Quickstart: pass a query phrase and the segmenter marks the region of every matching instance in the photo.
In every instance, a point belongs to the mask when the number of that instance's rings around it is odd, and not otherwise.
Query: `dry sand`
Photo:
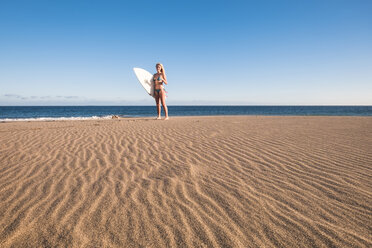
[[[368,247],[372,246],[372,117],[284,117],[244,116],[240,117],[178,117],[165,122],[145,118],[96,121],[76,121],[0,123],[0,247],[7,247]]]

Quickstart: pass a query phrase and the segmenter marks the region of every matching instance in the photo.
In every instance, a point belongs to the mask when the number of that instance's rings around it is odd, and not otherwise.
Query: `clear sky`
[[[190,104],[301,105],[372,105],[372,0],[273,0],[237,1],[233,0],[161,1],[62,0],[58,1],[19,0],[0,0],[0,105],[149,105],[154,103],[138,82],[133,72],[132,67],[141,67],[155,74],[155,65],[158,61],[164,64],[169,82],[167,100],[169,105]]]

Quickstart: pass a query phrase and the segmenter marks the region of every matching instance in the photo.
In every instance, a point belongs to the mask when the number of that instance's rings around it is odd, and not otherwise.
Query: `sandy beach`
[[[141,118],[108,120],[0,123],[0,247],[372,247],[372,117],[321,117],[225,116],[221,117],[174,117],[167,121],[157,121],[150,118]]]

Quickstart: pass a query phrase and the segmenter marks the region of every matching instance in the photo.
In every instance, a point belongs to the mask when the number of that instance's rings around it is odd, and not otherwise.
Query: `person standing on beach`
[[[155,82],[154,88],[155,98],[158,116],[157,119],[161,119],[161,111],[160,100],[163,107],[165,113],[165,117],[164,121],[169,119],[168,114],[168,109],[165,100],[166,97],[164,88],[163,83],[168,85],[167,81],[164,68],[162,64],[157,62],[156,67],[157,73],[154,74],[154,84]]]

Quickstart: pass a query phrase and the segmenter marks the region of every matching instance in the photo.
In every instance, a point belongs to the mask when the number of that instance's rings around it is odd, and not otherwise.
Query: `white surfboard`
[[[153,75],[149,72],[143,69],[139,68],[133,68],[134,71],[140,83],[146,91],[150,96],[154,97],[154,84]]]

